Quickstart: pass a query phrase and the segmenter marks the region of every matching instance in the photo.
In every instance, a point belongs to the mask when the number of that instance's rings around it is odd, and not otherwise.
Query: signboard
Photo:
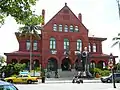
[[[20,70],[20,75],[28,75],[29,73],[30,72],[26,71],[21,72]]]
[[[113,69],[113,61],[109,61],[108,64],[108,69]]]

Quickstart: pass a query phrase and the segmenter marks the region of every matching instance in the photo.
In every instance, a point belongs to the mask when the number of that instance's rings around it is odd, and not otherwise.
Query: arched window
[[[64,40],[64,50],[69,49],[69,41],[66,37]]]
[[[88,43],[88,49],[90,53],[91,51],[91,45],[92,44]]]
[[[57,31],[57,24],[54,24],[53,27],[53,31]]]
[[[91,62],[90,65],[91,68],[95,68],[95,62]]]
[[[70,32],[74,32],[74,29],[72,25],[70,25]]]
[[[68,32],[68,26],[66,24],[64,27],[64,32]]]
[[[59,31],[62,32],[62,25],[60,23],[59,27]]]
[[[77,50],[82,51],[82,42],[79,38],[77,41]]]
[[[50,49],[56,49],[56,42],[55,38],[51,37],[53,38],[50,38]]]
[[[96,52],[96,45],[97,44],[93,43],[93,52]]]
[[[37,50],[38,49],[37,46],[37,40],[34,40],[33,43],[33,50]]]
[[[103,68],[106,68],[106,65],[104,61],[103,64]]]
[[[75,32],[79,32],[78,26],[75,26]]]
[[[26,49],[29,50],[30,50],[30,40],[27,40],[26,43]]]

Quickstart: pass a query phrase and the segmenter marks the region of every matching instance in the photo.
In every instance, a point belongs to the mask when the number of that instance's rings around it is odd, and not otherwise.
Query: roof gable
[[[52,26],[54,23],[63,24],[69,24],[76,25],[81,24],[79,25],[84,26],[82,27],[86,29],[87,30],[88,30],[76,16],[67,5],[65,2],[65,6],[55,15],[44,25],[44,31],[47,27],[48,26],[50,28],[48,25]],[[70,24],[70,22],[71,22],[71,23]]]

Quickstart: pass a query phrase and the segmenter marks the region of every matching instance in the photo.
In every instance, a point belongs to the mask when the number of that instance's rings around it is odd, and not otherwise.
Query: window
[[[88,43],[88,49],[90,53],[91,51],[91,45],[92,44]]]
[[[26,49],[29,50],[30,50],[30,40],[27,40],[26,43]]]
[[[70,32],[74,32],[73,26],[71,24],[70,27]]]
[[[82,42],[79,38],[77,41],[77,50],[82,51]]]
[[[37,50],[37,40],[34,40],[33,45],[33,50]]]
[[[95,62],[91,62],[90,65],[91,68],[95,68]]]
[[[53,31],[57,31],[57,24],[54,24],[53,27]]]
[[[68,32],[68,26],[66,24],[64,27],[64,32]]]
[[[96,45],[97,44],[93,43],[93,52],[96,52]]]
[[[107,67],[106,66],[104,61],[103,64],[103,68]]]
[[[62,32],[62,25],[60,23],[59,27],[59,31]]]
[[[56,42],[55,38],[50,38],[50,49],[56,49]]]
[[[69,49],[69,40],[65,38],[64,41],[64,50]]]
[[[75,32],[79,32],[78,26],[75,26]]]

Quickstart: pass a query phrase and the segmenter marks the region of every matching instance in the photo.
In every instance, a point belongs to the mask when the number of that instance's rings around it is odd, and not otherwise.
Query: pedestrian
[[[2,76],[2,78],[5,78],[5,73],[3,71]]]

